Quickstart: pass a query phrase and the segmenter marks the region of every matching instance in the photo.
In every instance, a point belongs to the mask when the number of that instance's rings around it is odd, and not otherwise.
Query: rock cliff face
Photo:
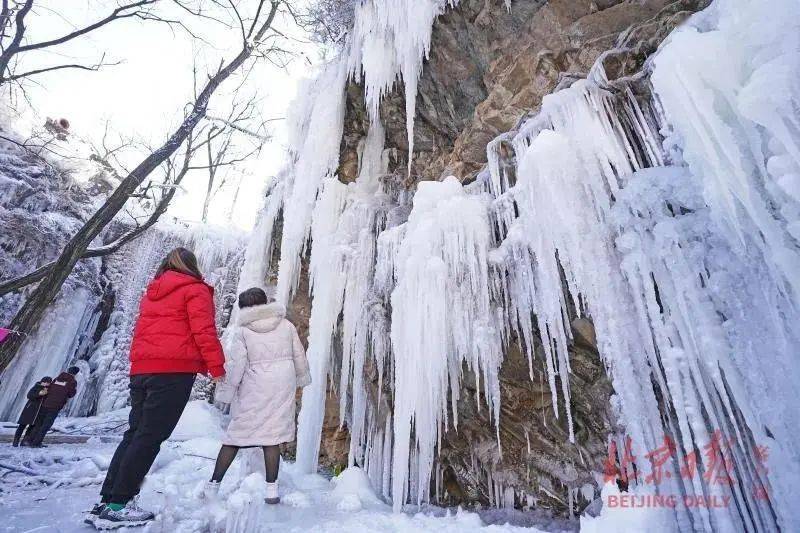
[[[435,23],[431,53],[423,72],[418,96],[412,176],[433,180],[452,175],[466,181],[474,177],[486,163],[486,144],[497,136],[515,128],[521,119],[538,111],[544,96],[585,76],[598,58],[605,53],[604,66],[611,81],[636,74],[668,33],[694,12],[707,6],[711,0],[515,0],[507,11],[502,0],[464,0]],[[348,110],[341,153],[340,180],[353,181],[357,175],[359,141],[365,137],[368,124],[361,89],[352,83],[348,90]],[[397,169],[406,166],[408,145],[405,126],[404,95],[401,88],[384,99],[381,115],[386,132],[386,147],[394,149],[393,163]]]
[[[486,145],[499,135],[515,128],[523,118],[539,111],[544,96],[581,78],[601,56],[610,87],[623,78],[644,97],[649,90],[644,64],[669,32],[694,12],[705,7],[710,0],[514,0],[508,10],[502,0],[463,0],[435,22],[431,52],[420,81],[411,172],[407,174],[408,146],[402,86],[385,98],[380,108],[393,180],[412,190],[418,180],[437,180],[452,174],[464,182],[472,181],[487,163]],[[563,406],[557,408],[562,416],[556,418],[542,357],[535,358],[531,369],[521,350],[513,347],[506,355],[500,373],[502,399],[499,438],[487,412],[475,402],[474,380],[463,379],[458,412],[459,427],[446,432],[441,446],[435,491],[441,504],[487,505],[548,508],[565,515],[581,511],[596,497],[609,435],[616,430],[610,400],[614,392],[598,354],[591,321],[571,317],[575,341],[570,351],[572,403],[576,442],[569,442]],[[347,90],[347,104],[338,178],[347,184],[358,177],[360,154],[369,126],[362,88],[352,81]],[[340,429],[336,391],[330,390],[321,449],[321,465],[344,465],[347,459],[346,423]],[[307,330],[309,303],[302,286],[293,305],[302,330]],[[367,368],[367,383],[372,383],[377,398],[377,373]]]

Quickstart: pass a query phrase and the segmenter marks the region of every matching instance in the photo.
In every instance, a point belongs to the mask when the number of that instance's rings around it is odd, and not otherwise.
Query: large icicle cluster
[[[507,277],[508,297],[517,317],[535,313],[552,377],[560,375],[567,404],[569,361],[564,357],[570,334],[565,322],[570,306],[591,316],[596,328],[600,352],[611,372],[622,418],[637,458],[659,448],[665,435],[677,443],[676,458],[699,454],[719,435],[729,447],[714,458],[726,462],[738,484],[727,486],[714,482],[711,460],[706,456],[695,479],[682,478],[677,459],[669,461],[670,477],[658,487],[642,484],[634,490],[693,496],[731,496],[731,507],[714,512],[702,508],[677,506],[673,516],[682,529],[769,530],[794,524],[791,481],[798,476],[798,439],[790,433],[797,423],[798,405],[790,400],[779,405],[762,394],[765,388],[788,400],[799,373],[797,268],[800,252],[792,227],[799,210],[792,183],[797,171],[797,83],[797,39],[773,39],[775,35],[797,35],[797,6],[786,3],[720,2],[685,29],[675,33],[654,61],[653,85],[663,113],[659,118],[671,133],[660,150],[649,109],[642,110],[629,95],[615,96],[588,80],[545,98],[540,115],[526,123],[514,138],[517,183],[508,190],[519,211],[519,219],[497,218],[510,227],[504,244],[509,270],[523,270]],[[769,446],[769,478],[757,459],[764,453],[760,446]],[[489,189],[503,183],[498,165],[493,165]],[[517,262],[511,250],[527,249],[532,261]],[[776,95],[766,83],[773,80],[784,91]],[[708,55],[727,58],[709,68]],[[508,213],[501,195],[496,212]]]
[[[796,513],[788,513],[799,504],[794,481],[800,477],[800,440],[795,432],[800,422],[800,409],[794,391],[800,377],[800,334],[797,328],[800,305],[800,4],[785,0],[751,1],[720,0],[690,26],[676,33],[655,61],[653,84],[674,133],[667,141],[679,148],[713,222],[706,259],[720,275],[707,283],[708,322],[727,343],[698,336],[699,324],[689,317],[683,331],[699,344],[697,354],[709,367],[718,398],[712,392],[703,403],[720,426],[726,422],[733,426],[722,430],[745,450],[749,440],[769,446],[769,480],[766,486],[782,527],[788,531],[800,528]],[[755,526],[771,522],[769,512],[746,496]],[[738,473],[744,478],[748,460],[737,456]],[[701,62],[698,50],[716,60]],[[730,412],[738,406],[741,416],[736,418]],[[723,255],[726,246],[732,255]]]
[[[424,182],[419,185],[410,217],[402,232],[389,233],[387,241],[393,237],[400,240],[390,244],[396,255],[393,259],[396,286],[391,295],[392,313],[391,339],[394,356],[394,446],[392,477],[392,493],[396,510],[400,509],[408,494],[409,460],[416,484],[410,491],[418,502],[427,497],[434,463],[437,442],[448,423],[448,411],[453,415],[453,426],[457,427],[457,404],[459,397],[459,383],[464,361],[475,372],[477,391],[483,391],[494,421],[498,422],[500,397],[498,371],[502,357],[501,346],[491,299],[488,260],[491,231],[487,208],[481,198],[467,195],[458,181],[451,176],[442,182]]]
[[[540,115],[525,124],[512,142],[518,155],[517,184],[509,190],[521,216],[509,224],[508,236],[499,249],[511,254],[505,261],[510,274],[504,278],[510,306],[517,321],[511,323],[532,357],[532,327],[529,317],[535,316],[540,333],[553,397],[557,397],[557,377],[561,383],[571,436],[573,432],[570,407],[568,346],[571,340],[567,295],[580,314],[582,299],[620,307],[615,310],[617,333],[628,331],[628,317],[634,317],[632,304],[619,297],[624,281],[614,261],[615,253],[611,231],[606,222],[612,199],[621,190],[621,178],[643,167],[658,164],[659,160],[652,148],[657,136],[649,128],[635,99],[613,97],[590,82],[580,81],[570,88],[546,97]],[[601,354],[610,351],[624,353],[633,349],[626,335],[599,335],[600,340],[608,339],[617,345],[600,346]],[[625,130],[620,120],[623,116],[641,127],[637,131]],[[491,183],[503,183],[496,166],[491,166]],[[597,329],[603,329],[594,313],[590,313]],[[507,199],[503,197],[501,188],[499,213]],[[562,273],[565,277],[567,293],[562,289]]]
[[[345,280],[340,263],[336,259],[336,232],[345,204],[347,187],[333,178],[329,178],[325,183],[314,213],[314,228],[312,235],[314,244],[310,268],[310,282],[314,297],[309,325],[308,356],[313,384],[303,390],[303,401],[299,417],[297,462],[304,470],[311,471],[316,469],[324,412],[325,397],[327,392],[327,379],[333,345],[332,334],[336,328],[341,310]]]
[[[465,225],[462,235],[478,241],[473,251],[483,262],[475,265],[475,256],[462,253],[460,240],[451,241],[452,254],[439,258],[446,266],[441,273],[455,279],[431,296],[430,303],[440,305],[442,296],[458,287],[460,300],[449,299],[461,312],[439,330],[439,337],[427,339],[436,355],[428,360],[445,368],[428,390],[439,397],[436,412],[431,412],[410,392],[400,400],[406,409],[402,418],[393,422],[402,426],[403,439],[393,440],[394,429],[386,412],[368,406],[381,404],[381,398],[369,403],[363,379],[368,356],[371,352],[379,379],[378,397],[383,389],[384,365],[389,347],[389,330],[385,311],[394,278],[382,274],[392,267],[378,261],[378,236],[386,227],[393,203],[379,186],[378,177],[386,171],[383,128],[377,115],[380,100],[399,78],[405,85],[408,139],[413,145],[413,126],[418,79],[429,50],[433,22],[450,2],[431,0],[421,2],[376,0],[362,3],[356,9],[354,30],[342,56],[325,68],[317,83],[334,71],[363,78],[371,126],[360,156],[360,176],[348,190],[330,176],[334,171],[333,159],[321,158],[324,163],[308,171],[306,160],[319,162],[319,154],[338,153],[343,117],[345,79],[338,77],[327,98],[337,97],[337,121],[315,129],[306,126],[315,119],[314,114],[297,116],[298,150],[286,181],[292,189],[283,199],[271,199],[269,203],[282,201],[285,213],[292,213],[291,229],[284,225],[278,283],[278,300],[287,301],[295,287],[304,240],[310,232],[313,244],[309,274],[313,295],[308,350],[314,381],[304,392],[298,434],[298,463],[308,471],[316,468],[330,360],[335,334],[340,334],[342,346],[340,381],[342,422],[346,417],[351,436],[350,461],[365,464],[373,481],[389,496],[390,447],[394,441],[394,483],[391,493],[400,506],[408,491],[409,462],[413,463],[414,494],[421,500],[427,498],[437,436],[447,420],[447,395],[450,384],[456,401],[461,360],[469,360],[476,373],[483,372],[487,398],[496,415],[500,403],[496,374],[500,359],[499,343],[492,327],[488,292],[481,301],[468,296],[479,286],[488,291],[488,268],[486,260],[490,233],[486,207],[475,199],[461,201],[476,213],[471,233]],[[396,242],[398,253],[407,255],[408,266],[401,266],[399,292],[391,296],[396,313],[413,315],[414,292],[420,290],[424,272],[414,273],[413,245]],[[405,383],[424,377],[423,368],[410,361],[396,369],[394,391],[405,390]],[[390,348],[405,353],[423,353],[393,333]],[[423,429],[415,432],[418,446],[409,452],[412,421]],[[413,231],[424,233],[431,222],[424,222],[425,215],[418,213],[420,227]],[[311,102],[315,95],[312,83],[310,93],[301,95],[300,102]],[[307,215],[318,191],[319,196],[311,222]],[[405,237],[405,228],[393,228],[386,233]],[[471,349],[473,341],[485,348],[478,355]],[[428,245],[432,252],[447,235]],[[376,276],[382,281],[383,293],[376,286]],[[323,138],[328,144],[323,148],[315,143]],[[479,310],[483,321],[472,316]],[[418,257],[415,264],[426,262]]]
[[[299,263],[308,239],[316,197],[325,178],[332,176],[338,166],[339,150],[338,139],[342,137],[345,104],[344,93],[347,75],[343,61],[335,61],[325,66],[318,78],[307,82],[301,89],[297,102],[308,104],[295,106],[294,113],[290,118],[293,127],[290,142],[292,163],[289,168],[289,173],[284,179],[286,183],[278,192],[285,197],[285,210],[290,210],[292,215],[284,219],[281,247],[280,272],[277,293],[278,301],[286,302],[297,287],[299,276]],[[284,199],[273,192],[272,197],[279,201]],[[267,207],[273,213],[276,208]]]
[[[388,199],[378,192],[378,177],[386,172],[387,164],[384,152],[384,131],[379,122],[374,121],[359,155],[362,171],[354,184],[348,187],[333,179],[326,182],[315,212],[312,231],[313,247],[310,268],[310,279],[314,295],[309,338],[309,360],[316,380],[304,392],[298,436],[298,463],[309,472],[316,468],[323,417],[322,407],[327,389],[327,377],[333,345],[333,334],[339,328],[342,342],[342,369],[339,386],[342,391],[352,390],[351,398],[354,416],[350,420],[351,446],[350,452],[351,462],[361,461],[363,441],[366,437],[367,418],[376,415],[368,412],[363,381],[363,370],[368,353],[374,353],[381,377],[386,334],[381,328],[381,315],[373,313],[375,297],[373,290],[378,235],[385,226]],[[348,396],[342,395],[341,414],[346,413]],[[341,328],[337,327],[341,314]]]
[[[343,369],[340,385],[345,392],[343,407],[350,387],[353,417],[348,421],[351,434],[351,462],[362,461],[366,442],[374,442],[379,431],[381,443],[391,441],[385,414],[367,413],[363,376],[368,351],[373,353],[383,380],[383,362],[389,345],[388,328],[379,327],[388,320],[382,315],[372,289],[378,235],[384,228],[389,207],[385,193],[378,191],[378,176],[387,169],[383,147],[384,133],[377,114],[380,100],[400,79],[405,86],[408,136],[413,143],[413,124],[418,80],[430,47],[433,20],[448,6],[458,2],[443,0],[369,0],[356,6],[354,28],[341,55],[324,67],[318,77],[302,86],[291,117],[291,161],[278,189],[270,195],[260,229],[270,241],[277,211],[291,215],[284,217],[276,299],[287,303],[297,286],[301,259],[309,237],[314,244],[310,262],[310,285],[314,294],[308,348],[314,382],[305,392],[298,433],[298,463],[309,471],[316,468],[333,337],[342,313]],[[337,165],[343,125],[346,83],[351,76],[363,79],[371,125],[361,156],[361,172],[356,184],[347,189],[333,178]],[[377,462],[373,456],[371,474],[382,488],[385,484],[383,463],[389,461],[388,452]],[[264,254],[259,259],[250,257],[244,269],[259,269],[250,266],[254,260],[264,265],[269,259]],[[268,248],[259,247],[262,255]]]
[[[314,204],[325,178],[333,176],[338,165],[339,141],[342,137],[345,106],[345,87],[350,78],[363,79],[368,110],[373,124],[378,121],[378,111],[381,98],[392,89],[396,82],[402,80],[406,97],[407,130],[410,145],[409,154],[413,154],[413,129],[416,106],[417,87],[423,64],[430,50],[433,21],[449,6],[457,4],[459,0],[369,0],[356,5],[353,30],[339,56],[324,66],[317,77],[304,83],[293,105],[290,120],[290,163],[282,196],[273,195],[271,203],[284,205],[293,215],[285,220],[282,236],[277,300],[287,302],[297,286],[300,261],[310,234]]]
[[[754,245],[761,250],[776,279],[794,294],[800,294],[800,255],[796,249],[800,237],[800,140],[797,133],[800,128],[800,64],[799,5],[790,1],[741,2],[719,0],[702,21],[718,26],[713,32],[702,26],[688,28],[676,34],[655,61],[653,83],[664,106],[665,117],[681,138],[676,140],[692,173],[701,182],[704,197],[712,210],[713,217],[739,250]],[[748,241],[749,237],[758,234],[759,238]]]
[[[381,99],[401,76],[404,85],[407,134],[409,145],[409,167],[414,148],[414,122],[418,84],[424,61],[430,52],[433,22],[446,8],[457,4],[459,0],[371,0],[360,4],[356,10],[348,63],[349,69],[357,78],[363,75],[368,112],[373,118],[377,116]]]
[[[614,406],[642,472],[647,470],[646,454],[671,439],[676,447],[661,484],[632,483],[631,492],[695,496],[729,496],[732,504],[723,510],[679,505],[667,512],[681,530],[797,530],[792,482],[800,477],[800,444],[794,432],[800,411],[793,388],[800,378],[798,324],[800,317],[800,234],[800,83],[800,7],[790,0],[719,0],[672,35],[651,63],[653,94],[648,98],[619,82],[612,91],[599,62],[588,78],[545,98],[540,113],[488,145],[488,168],[468,191],[453,179],[420,185],[412,202],[384,179],[383,134],[376,115],[380,99],[399,73],[413,102],[420,65],[430,45],[430,25],[446,3],[426,2],[423,10],[403,14],[407,3],[372,0],[359,5],[353,39],[341,57],[324,71],[345,72],[334,88],[340,98],[348,73],[363,74],[372,124],[361,153],[358,182],[345,186],[334,177],[339,136],[321,148],[320,132],[306,126],[316,120],[312,93],[303,95],[295,154],[281,189],[270,198],[261,230],[271,237],[278,209],[297,225],[283,235],[279,298],[290,298],[306,237],[312,236],[310,276],[314,296],[308,347],[315,383],[304,391],[298,439],[298,462],[306,471],[316,468],[328,375],[338,370],[342,417],[351,433],[350,462],[363,465],[376,487],[399,508],[409,500],[426,501],[432,481],[441,482],[435,463],[443,431],[456,421],[459,382],[464,368],[471,368],[496,425],[501,401],[496,377],[506,344],[519,339],[531,360],[542,350],[553,398],[559,397],[572,435],[569,380],[570,317],[586,315],[594,322],[600,352],[615,386]],[[728,446],[700,460],[696,477],[681,476],[679,458],[699,454],[720,436]],[[710,456],[724,463],[738,483],[730,486],[712,482]],[[325,110],[325,132],[341,132],[341,108]],[[325,155],[325,164],[308,173],[303,159],[315,157],[308,146]],[[491,487],[494,503],[508,506],[507,490]],[[625,447],[624,435],[614,435],[619,450]]]

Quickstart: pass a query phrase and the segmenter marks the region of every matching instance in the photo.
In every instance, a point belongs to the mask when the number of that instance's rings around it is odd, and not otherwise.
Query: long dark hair
[[[182,247],[178,247],[168,253],[162,262],[156,274],[156,277],[170,270],[190,275],[202,280],[202,274],[200,271],[196,257],[190,250]]]

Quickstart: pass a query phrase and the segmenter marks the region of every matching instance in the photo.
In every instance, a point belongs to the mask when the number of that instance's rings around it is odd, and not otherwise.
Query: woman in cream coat
[[[231,348],[226,356],[226,380],[217,386],[216,401],[231,404],[231,419],[208,489],[214,493],[240,448],[262,447],[265,460],[268,504],[279,502],[277,479],[280,456],[280,444],[295,440],[295,398],[297,388],[307,386],[311,380],[305,352],[294,325],[285,318],[286,308],[278,303],[267,303],[266,293],[261,288],[251,288],[239,295],[239,312],[237,325]]]

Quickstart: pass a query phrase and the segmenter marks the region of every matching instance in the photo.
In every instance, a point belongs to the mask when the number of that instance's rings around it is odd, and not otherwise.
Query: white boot
[[[219,494],[221,482],[209,481],[204,484],[201,494],[201,504],[204,509],[203,514],[209,519],[211,526],[211,531],[222,531],[226,528],[219,526],[224,525],[226,513],[224,501]]]
[[[266,484],[266,497],[265,501],[269,504],[277,504],[280,502],[278,486],[278,482],[276,481],[272,483],[268,482]]]
[[[207,481],[203,489],[202,495],[202,499],[206,501],[216,501],[218,498],[220,483],[212,481]]]

